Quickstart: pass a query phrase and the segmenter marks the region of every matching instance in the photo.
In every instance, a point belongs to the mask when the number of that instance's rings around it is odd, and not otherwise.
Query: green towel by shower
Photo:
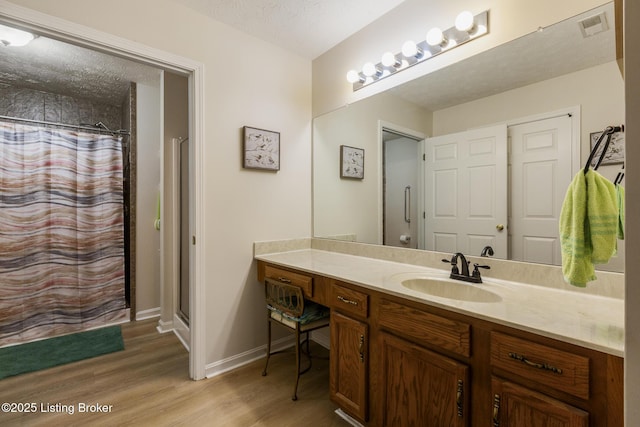
[[[566,281],[572,285],[584,287],[588,281],[596,280],[594,265],[598,263],[606,263],[616,252],[619,219],[618,201],[615,187],[612,183],[593,170],[589,170],[585,175],[582,170],[575,176],[569,187],[562,207],[559,225],[560,229],[563,274]]]

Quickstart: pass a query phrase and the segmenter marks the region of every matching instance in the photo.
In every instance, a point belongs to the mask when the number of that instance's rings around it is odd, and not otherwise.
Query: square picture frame
[[[624,163],[625,156],[624,133],[622,132],[616,132],[612,134],[610,143],[604,158],[600,164],[601,165],[612,165]],[[593,157],[591,167],[594,167],[601,155],[603,149],[606,142],[606,137],[601,143],[596,153]],[[590,149],[592,151],[602,133],[601,131],[599,132],[594,132],[590,133]]]
[[[350,179],[364,179],[364,160],[365,150],[361,148],[353,147],[345,145],[340,145],[340,177]]]
[[[271,171],[280,171],[280,133],[278,132],[247,126],[243,126],[243,167],[247,169],[255,169]]]

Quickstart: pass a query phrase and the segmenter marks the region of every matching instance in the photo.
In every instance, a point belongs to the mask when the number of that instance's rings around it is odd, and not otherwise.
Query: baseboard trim
[[[149,319],[153,318],[160,317],[161,313],[161,311],[160,307],[156,307],[156,308],[149,309],[136,312],[136,321],[146,320]]]
[[[213,363],[206,365],[205,370],[205,375],[207,379],[224,373],[240,367],[265,357],[266,353],[266,345],[264,345]],[[289,336],[272,342],[271,351],[277,351],[282,350],[295,345],[295,337]]]
[[[156,327],[157,331],[162,334],[165,333],[172,332],[174,329],[173,321],[164,321],[160,319],[157,326]]]
[[[173,330],[175,334],[181,342],[187,351],[190,351],[190,344],[189,346],[190,338],[190,333],[189,326],[176,314],[173,321]]]
[[[354,427],[364,427],[362,424],[353,418],[341,409],[337,409],[335,412],[338,416]]]
[[[240,367],[265,357],[266,351],[266,345],[264,345],[247,351],[213,363],[206,365],[205,370],[205,375],[207,379],[224,373]],[[295,346],[295,336],[288,336],[272,342],[271,352],[279,351]],[[328,349],[330,348],[330,341],[329,336],[318,331],[312,331],[310,338],[311,340]]]
[[[322,333],[326,331],[327,330],[323,329],[322,330],[318,330],[314,331],[311,332],[310,339],[315,342],[327,349],[330,349],[330,335],[327,333]]]

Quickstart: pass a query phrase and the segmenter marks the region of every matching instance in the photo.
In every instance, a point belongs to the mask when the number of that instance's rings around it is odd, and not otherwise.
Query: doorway
[[[202,186],[202,172],[203,166],[202,145],[204,129],[203,105],[204,67],[202,63],[178,56],[131,41],[118,38],[106,33],[86,27],[79,27],[70,22],[44,14],[33,15],[29,9],[16,7],[0,11],[0,21],[6,24],[17,26],[34,32],[42,36],[54,38],[79,46],[127,59],[176,73],[188,78],[189,94],[189,134],[191,142],[191,181],[190,196],[192,222],[191,231],[193,242],[190,253],[190,336],[190,378],[195,379],[205,378],[206,351],[205,350],[204,287],[201,281],[203,264],[202,253],[195,244],[196,239],[200,241],[200,234],[204,228],[201,223],[204,217],[203,204],[198,201]],[[164,309],[166,302],[172,300],[172,290],[164,283],[169,278],[161,277],[162,294],[161,302]],[[162,253],[160,257],[164,260],[166,254]]]
[[[383,136],[383,245],[410,248],[417,248],[417,230],[418,218],[417,199],[419,179],[419,165],[418,161],[420,156],[419,140],[384,129]]]
[[[178,140],[179,150],[178,148],[179,156],[178,162],[179,166],[179,193],[178,197],[179,203],[179,216],[178,221],[180,229],[179,246],[179,263],[178,300],[178,308],[177,313],[188,327],[189,323],[190,304],[189,297],[189,261],[190,257],[189,214],[189,142],[188,138]]]
[[[424,138],[413,132],[409,132],[388,126],[382,126],[382,241],[383,245],[416,249],[421,248],[419,235],[420,221],[422,185]]]

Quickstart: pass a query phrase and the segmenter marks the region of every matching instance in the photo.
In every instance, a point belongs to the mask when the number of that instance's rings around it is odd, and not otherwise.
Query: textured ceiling
[[[392,89],[391,92],[432,111],[438,110],[485,97],[615,60],[615,24],[613,2],[603,6],[520,38]],[[605,10],[609,30],[584,38],[577,22],[597,14]]]
[[[245,32],[311,59],[319,55],[401,3],[404,0],[174,0],[203,14]],[[28,45],[20,48],[0,46],[0,82],[77,97],[96,100],[114,105],[120,105],[126,93],[130,81],[155,85],[159,80],[159,70],[126,60],[43,37],[39,37]]]
[[[405,0],[173,0],[234,28],[289,50],[309,59],[314,59],[403,2]]]
[[[80,98],[97,100],[104,103],[120,106],[132,81],[152,85],[159,83],[160,70],[134,62],[73,45],[43,37],[38,37],[26,46],[20,47],[7,47],[0,45],[0,82]]]

